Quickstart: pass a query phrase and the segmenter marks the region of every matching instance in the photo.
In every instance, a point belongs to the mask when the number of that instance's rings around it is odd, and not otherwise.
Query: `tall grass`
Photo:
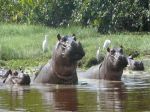
[[[118,47],[119,45],[123,45],[125,50],[125,53],[129,54],[131,52],[137,50],[143,55],[150,54],[150,43],[149,45],[150,39],[148,34],[139,35],[137,34],[129,34],[131,33],[125,34],[121,34],[105,35],[101,35],[93,28],[84,28],[80,26],[75,26],[63,28],[49,28],[44,26],[28,25],[5,24],[0,24],[0,60],[6,60],[10,62],[12,62],[12,60],[29,60],[31,61],[26,61],[28,62],[35,63],[32,60],[34,60],[38,62],[47,60],[51,57],[52,51],[53,48],[57,40],[56,35],[59,33],[63,35],[71,35],[75,33],[78,40],[82,43],[86,53],[86,56],[82,59],[83,66],[87,66],[86,65],[90,59],[94,58],[96,54],[96,51],[99,46],[101,46],[101,54],[105,54],[106,50],[102,49],[103,43],[106,39],[110,39],[112,42],[111,47]],[[49,51],[45,54],[42,50],[42,42],[46,33],[48,36],[49,47]]]
[[[36,26],[18,25],[12,25],[8,24],[10,25],[1,25],[0,37],[1,53],[1,58],[5,60],[16,59],[21,59],[26,58],[35,57],[42,54],[41,45],[43,43],[41,43],[44,36],[44,34],[48,33],[48,29],[41,26],[42,27]],[[50,40],[54,42],[54,39],[53,38]]]

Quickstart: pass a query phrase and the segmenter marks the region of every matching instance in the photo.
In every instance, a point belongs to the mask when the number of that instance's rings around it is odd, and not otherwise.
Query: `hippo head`
[[[57,36],[58,40],[58,42],[55,49],[55,54],[54,52],[55,57],[60,57],[64,59],[65,61],[65,59],[69,59],[69,61],[77,61],[81,59],[82,59],[82,58],[85,54],[85,53],[80,42],[77,42],[76,39],[75,34],[71,35],[73,36],[65,36],[61,37],[59,33]]]
[[[31,79],[30,81],[30,76],[27,74],[21,73],[18,77],[18,84],[23,85],[30,85]]]
[[[112,48],[114,49],[107,48],[108,53],[107,56],[107,61],[109,66],[112,66],[110,68],[114,70],[115,71],[119,71],[123,69],[123,68],[127,66],[128,62],[126,57],[123,53],[123,47],[122,46],[119,48]]]
[[[30,83],[30,76],[27,74],[25,74],[21,72],[16,71],[8,70],[4,76],[4,78],[6,78],[3,82],[3,83],[10,84],[14,84],[25,85],[29,85]],[[6,75],[7,74],[9,75]]]
[[[142,61],[135,61],[134,64],[133,70],[144,70],[144,65]]]
[[[144,63],[141,61],[139,61],[128,58],[128,65],[129,69],[139,71],[143,71],[144,69]]]

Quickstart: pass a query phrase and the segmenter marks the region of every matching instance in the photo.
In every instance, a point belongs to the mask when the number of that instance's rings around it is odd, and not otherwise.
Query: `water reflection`
[[[72,111],[77,111],[77,106],[78,102],[77,97],[77,93],[75,88],[71,88],[73,89],[57,89],[54,94],[55,103],[54,104],[55,108],[59,110]]]
[[[150,75],[136,75],[132,76],[129,76],[123,77],[122,82],[114,82],[94,80],[84,80],[88,84],[84,83],[84,85],[80,84],[76,86],[54,85],[37,85],[23,86],[19,86],[13,85],[15,86],[1,85],[0,88],[0,111],[7,112],[7,111],[36,112],[64,112],[68,111],[79,112],[94,112],[98,111],[103,112],[122,112],[126,111],[129,112],[133,112],[150,111],[150,106],[149,108],[150,100],[150,87],[149,89],[150,81]]]
[[[1,89],[0,94],[0,99],[1,103],[0,104],[0,108],[5,110],[6,111],[33,111],[40,112],[45,111],[43,112],[56,111],[77,111],[78,102],[77,95],[77,91],[75,86],[67,86],[69,87],[64,86],[52,85],[28,86],[19,86],[13,85],[15,86],[6,86]]]
[[[110,82],[104,81],[101,83],[99,83],[104,85],[104,87],[101,91],[101,87],[98,92],[97,90],[97,102],[99,106],[99,109],[96,110],[101,110],[109,112],[121,112],[123,111],[125,107],[124,102],[126,100],[127,96],[126,91],[125,93],[126,89],[125,86],[123,82]]]
[[[53,108],[50,108],[51,110],[56,111],[77,111],[78,102],[77,95],[77,91],[75,87],[69,86],[68,87],[62,86],[60,85],[58,89],[58,84],[57,86],[52,89],[53,88],[48,88],[44,91],[40,91],[40,92],[42,96],[43,101],[45,104],[43,105],[52,105]]]
[[[94,112],[96,111],[107,112],[122,112],[125,108],[124,101],[126,100],[127,96],[126,92],[126,88],[123,82],[118,82],[100,81],[94,81],[95,83],[94,85],[90,85],[91,87],[85,90],[79,92],[79,103],[83,106],[78,109],[81,110]],[[95,84],[97,84],[96,86],[95,88]]]

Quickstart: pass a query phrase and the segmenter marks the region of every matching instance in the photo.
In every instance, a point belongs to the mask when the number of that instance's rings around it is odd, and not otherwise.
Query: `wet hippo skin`
[[[127,57],[128,61],[128,68],[132,70],[141,71],[142,71],[146,68],[144,68],[144,63],[141,61],[140,61],[133,59],[138,56],[140,53],[137,51],[134,52]]]
[[[6,84],[12,84],[25,85],[29,85],[31,80],[30,81],[30,76],[29,75],[24,73],[20,71],[17,71],[7,70],[5,74],[0,77],[0,82]]]
[[[77,61],[81,59],[85,54],[85,53],[80,42],[77,42],[76,39],[75,35],[71,36],[67,36],[61,37],[59,34],[57,35],[58,41],[53,51],[53,53],[52,57],[48,62],[48,63],[41,68],[35,77],[33,82],[36,83],[42,83],[59,84],[76,84],[78,83],[78,79],[76,71],[77,65]]]
[[[92,67],[87,70],[86,73],[82,74],[81,73],[81,77],[84,77],[92,79],[102,79],[106,80],[119,81],[121,80],[121,77],[123,73],[123,69],[127,66],[128,62],[126,57],[124,56],[123,52],[123,48],[121,47],[119,48],[112,48],[114,49],[107,48],[107,53],[102,63],[98,65]]]

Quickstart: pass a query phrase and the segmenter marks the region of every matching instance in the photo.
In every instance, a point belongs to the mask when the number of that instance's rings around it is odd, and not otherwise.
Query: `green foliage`
[[[1,60],[0,61],[0,66],[6,66],[6,65],[5,61]]]
[[[66,25],[71,18],[72,12],[75,8],[73,2],[74,4],[73,0],[7,0],[3,1],[0,1],[0,9],[1,19],[0,21],[5,22],[25,23],[30,24],[38,24],[36,23],[42,24],[55,26],[62,25]]]
[[[114,32],[119,31],[137,31],[144,30],[144,28],[143,28],[145,23],[143,22],[147,22],[148,25],[150,17],[149,16],[148,11],[149,11],[148,7],[143,6],[141,0],[120,0],[122,1],[114,0],[89,0],[91,1],[87,4],[86,11],[85,9],[82,13],[82,24],[87,25],[89,24],[97,27],[99,32],[104,33]],[[147,25],[146,27],[148,27]]]
[[[148,0],[94,0],[4,0],[6,1],[1,0],[0,3],[0,21],[2,22],[6,22],[34,24],[43,24],[49,26],[62,26],[60,25],[66,26],[70,24],[80,24],[86,26],[88,25],[96,27],[98,31],[102,33],[106,33],[120,31],[150,31],[149,26],[150,28],[150,21],[149,4]]]

